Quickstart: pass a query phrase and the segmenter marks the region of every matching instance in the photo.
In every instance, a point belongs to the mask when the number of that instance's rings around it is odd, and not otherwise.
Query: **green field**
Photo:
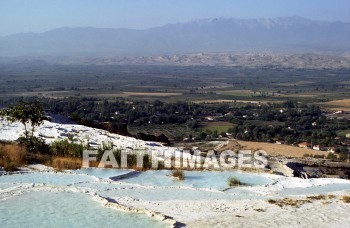
[[[341,130],[336,132],[338,136],[347,136],[345,135],[350,134],[350,129],[345,129],[347,130]]]
[[[199,125],[199,129],[204,130],[209,130],[213,132],[213,131],[217,131],[218,133],[225,132],[225,133],[228,132],[229,129],[234,127],[235,125],[231,123],[227,122],[201,122]]]

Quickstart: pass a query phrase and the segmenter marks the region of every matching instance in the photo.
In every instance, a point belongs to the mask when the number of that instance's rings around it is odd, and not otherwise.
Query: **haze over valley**
[[[203,52],[258,52],[301,53],[318,52],[325,53],[348,54],[350,50],[350,23],[317,21],[295,16],[293,17],[283,17],[267,19],[246,19],[220,18],[204,20],[196,20],[185,23],[170,24],[143,30],[127,29],[118,29],[83,27],[79,28],[60,28],[41,33],[23,33],[10,35],[0,38],[0,56],[120,56],[139,56],[162,55],[185,54]]]

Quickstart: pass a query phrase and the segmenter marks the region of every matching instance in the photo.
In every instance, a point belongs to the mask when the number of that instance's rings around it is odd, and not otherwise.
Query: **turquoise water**
[[[165,227],[165,224],[152,220],[144,215],[120,212],[116,210],[102,207],[99,203],[92,200],[89,196],[78,193],[65,193],[61,192],[57,193],[40,191],[27,193],[23,195],[11,198],[0,203],[0,227],[4,228],[25,227],[84,227],[138,227],[142,228],[153,227]]]
[[[126,196],[136,199],[150,201],[157,201],[180,200],[206,200],[210,199],[215,200],[230,200],[253,199],[263,199],[264,197],[258,194],[245,190],[233,189],[228,192],[210,191],[196,190],[192,189],[170,188],[151,188],[147,189],[133,188],[127,189],[115,189],[107,191],[102,191],[98,194],[105,197],[110,197],[114,198],[118,200],[119,197]]]
[[[270,179],[258,174],[252,174],[235,171],[185,171],[185,180],[181,181],[176,180],[171,177],[171,170],[139,172],[118,181],[102,180],[97,178],[106,179],[131,172],[131,170],[109,169],[102,169],[92,168],[78,170],[67,173],[42,173],[38,172],[22,174],[6,175],[0,176],[0,195],[9,191],[13,188],[32,183],[49,185],[53,189],[64,186],[69,186],[73,189],[78,187],[79,192],[83,189],[94,192],[103,197],[109,197],[116,200],[126,197],[149,201],[182,200],[219,200],[266,199],[265,195],[254,192],[252,187],[237,187],[228,189],[227,179],[232,176],[251,186],[263,186],[273,183]],[[122,212],[102,207],[100,203],[93,201],[90,196],[83,193],[35,191],[35,186],[32,192],[0,201],[0,227],[104,227],[163,227],[166,223],[158,222],[144,215]],[[273,194],[278,197],[283,197],[289,195],[302,195],[321,194],[329,192],[345,190],[350,193],[350,184],[329,184],[329,185],[299,188],[284,189]],[[21,189],[17,188],[17,192]]]
[[[282,191],[278,192],[278,195],[304,195],[317,194],[321,194],[338,191],[346,191],[350,193],[350,184],[328,184],[330,185],[319,186],[315,186],[304,188],[291,188],[283,189]]]
[[[104,179],[117,176],[126,174],[134,170],[122,169],[116,169],[94,168],[85,168],[83,169],[82,169],[71,171],[78,174],[85,174],[99,178],[104,178]]]
[[[129,178],[121,180],[122,182],[138,184],[146,186],[178,186],[198,188],[207,188],[219,190],[228,188],[227,179],[232,176],[237,178],[242,182],[252,186],[257,185],[266,185],[272,183],[271,179],[258,175],[245,173],[234,171],[226,171],[222,172],[218,171],[184,171],[185,179],[181,181],[176,180],[171,177],[171,171],[165,170],[160,171],[146,171]]]
[[[0,183],[33,183],[38,184],[40,183],[54,185],[63,186],[80,182],[90,182],[96,180],[94,177],[82,175],[67,174],[55,173],[41,173],[35,172],[37,173],[17,174],[0,176]]]
[[[87,189],[92,189],[92,190],[97,192],[101,191],[105,191],[115,189],[117,188],[120,189],[130,188],[130,185],[126,184],[120,184],[116,182],[106,183],[102,183],[97,181],[95,182],[82,183],[74,184],[75,187],[79,187]]]

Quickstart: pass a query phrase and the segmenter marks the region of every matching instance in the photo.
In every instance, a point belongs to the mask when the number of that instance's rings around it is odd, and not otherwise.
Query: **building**
[[[320,145],[314,145],[312,149],[320,151],[325,151],[326,149],[326,148]]]
[[[331,153],[335,153],[335,148],[333,147],[329,147],[331,148],[328,148],[327,152]]]
[[[206,119],[204,120],[210,121],[214,121],[214,118],[210,116],[208,116],[204,118]]]
[[[311,148],[311,143],[307,142],[301,142],[303,143],[299,143],[298,146],[301,148]]]

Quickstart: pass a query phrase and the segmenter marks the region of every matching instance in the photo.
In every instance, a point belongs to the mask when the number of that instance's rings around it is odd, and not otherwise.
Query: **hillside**
[[[315,21],[299,17],[283,17],[271,19],[228,19],[220,18],[212,20],[198,20],[185,23],[173,24],[142,30],[104,28],[61,28],[41,33],[26,33],[10,35],[0,38],[0,50],[1,56],[40,56],[44,55],[61,56],[114,56],[167,55],[202,52],[260,52],[271,51],[300,53],[311,52],[328,52],[345,53],[350,51],[350,24],[341,22],[331,22]]]

